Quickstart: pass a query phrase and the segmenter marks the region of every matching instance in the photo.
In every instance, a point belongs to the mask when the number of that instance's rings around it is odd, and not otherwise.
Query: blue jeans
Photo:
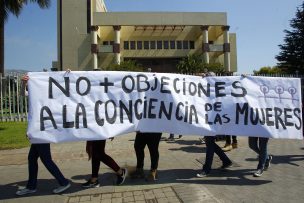
[[[213,160],[214,154],[215,153],[217,154],[223,163],[223,165],[228,165],[233,162],[231,162],[231,161],[224,152],[215,142],[216,136],[205,136],[206,150],[206,157],[205,162],[203,166],[203,171],[205,171],[205,173],[209,173],[210,172]]]
[[[37,184],[38,166],[38,158],[40,157],[41,160],[44,165],[51,174],[57,179],[58,183],[62,186],[66,185],[69,183],[67,179],[63,176],[56,164],[53,161],[51,155],[50,148],[50,144],[48,143],[46,144],[32,144],[28,155],[28,163],[29,177],[26,188],[31,189],[36,189]]]
[[[249,145],[250,148],[258,154],[259,162],[257,168],[258,169],[264,169],[265,163],[268,157],[267,151],[267,147],[269,138],[259,137],[249,137],[248,141]]]

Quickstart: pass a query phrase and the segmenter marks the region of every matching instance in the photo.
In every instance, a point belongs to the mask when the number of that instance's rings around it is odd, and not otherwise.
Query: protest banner
[[[73,72],[37,72],[29,73],[30,79],[28,83],[29,97],[29,110],[28,135],[32,143],[57,142],[104,139],[136,131],[147,132],[163,132],[187,135],[207,135],[212,136],[220,134],[243,136],[254,136],[274,138],[303,139],[302,126],[302,112],[300,79],[267,77],[241,76],[203,77],[176,74],[99,71],[90,72],[77,71]]]

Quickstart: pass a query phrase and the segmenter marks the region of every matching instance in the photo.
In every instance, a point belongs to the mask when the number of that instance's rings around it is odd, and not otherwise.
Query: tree
[[[0,17],[0,77],[2,73],[3,77],[4,75],[4,27],[5,23],[7,20],[10,13],[11,13],[17,17],[19,16],[24,6],[30,2],[38,4],[40,8],[49,8],[50,4],[51,4],[51,0],[1,0],[0,3],[0,10],[1,8]]]
[[[125,60],[127,61],[123,61],[119,64],[111,64],[105,69],[108,71],[128,71],[139,72],[143,72],[145,71],[143,67],[137,64],[136,61],[130,60]]]
[[[281,74],[283,73],[281,69],[280,68],[276,66],[273,67],[267,66],[263,67],[261,67],[260,70],[256,71],[255,70],[253,71],[255,75],[260,74],[268,74],[266,75],[270,74],[268,75],[275,74]]]
[[[293,74],[296,73],[304,74],[304,2],[303,2],[301,7],[297,8],[296,16],[290,21],[290,25],[292,29],[291,31],[287,30],[283,30],[286,34],[285,38],[284,39],[285,44],[279,45],[281,52],[275,58],[279,61],[278,66],[278,67],[284,71],[284,72]]]
[[[193,74],[202,73],[206,71],[210,72],[219,73],[224,73],[224,66],[219,63],[208,63],[208,64],[204,62],[202,55],[198,54],[191,54],[193,55],[189,55],[185,58],[180,61],[177,66],[177,69],[179,73],[188,74]]]

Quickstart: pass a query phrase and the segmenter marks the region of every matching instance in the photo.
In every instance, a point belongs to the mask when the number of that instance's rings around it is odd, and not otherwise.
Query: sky
[[[202,12],[226,12],[228,17],[228,23],[230,26],[230,32],[237,34],[237,53],[238,73],[251,73],[255,70],[259,70],[262,66],[274,66],[277,62],[275,57],[280,51],[278,45],[284,43],[284,29],[290,30],[290,20],[295,17],[296,10],[303,2],[303,0],[152,0],[105,0],[106,6],[109,12],[114,11],[135,11]],[[57,0],[51,0],[51,7],[48,9],[41,9],[35,4],[29,4],[25,6],[21,14],[17,19],[14,15],[10,15],[5,25],[5,69],[21,69],[31,71],[40,71],[51,68],[52,62],[57,60]]]

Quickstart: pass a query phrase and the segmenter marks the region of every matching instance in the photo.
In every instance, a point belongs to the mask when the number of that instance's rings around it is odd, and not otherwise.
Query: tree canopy
[[[301,6],[297,8],[296,14],[294,18],[290,21],[290,24],[291,30],[283,30],[286,34],[284,41],[286,43],[279,45],[279,46],[281,50],[279,54],[275,58],[279,61],[278,66],[283,72],[293,74],[295,73],[304,74],[304,1]]]

